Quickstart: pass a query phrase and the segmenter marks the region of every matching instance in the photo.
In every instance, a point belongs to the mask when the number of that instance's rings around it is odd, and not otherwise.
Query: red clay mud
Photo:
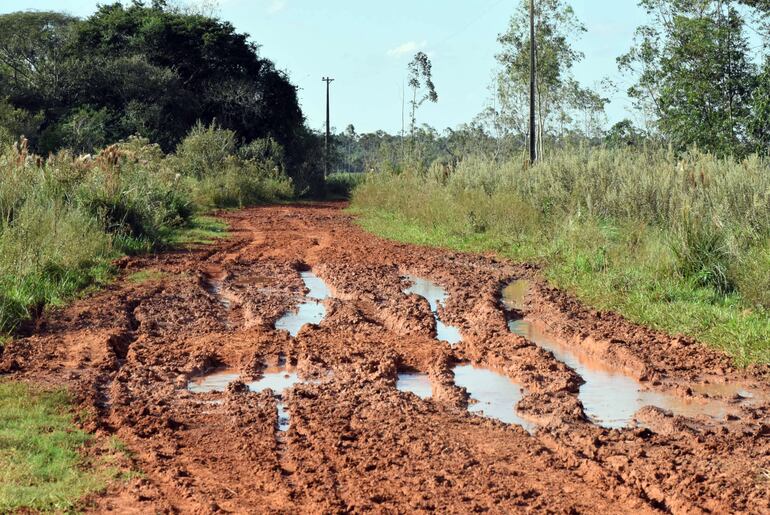
[[[94,413],[86,427],[101,437],[116,435],[128,445],[145,477],[112,485],[106,493],[88,500],[84,510],[147,513],[402,512],[705,513],[770,513],[770,433],[768,368],[737,370],[727,357],[685,338],[674,338],[630,323],[618,315],[590,310],[565,293],[546,286],[534,268],[494,258],[387,242],[361,231],[338,203],[256,208],[223,215],[232,226],[232,237],[215,245],[121,261],[126,275],[149,267],[164,274],[142,285],[121,280],[103,292],[39,319],[33,334],[10,342],[0,358],[2,378],[69,386],[82,407]],[[589,422],[577,397],[582,378],[551,354],[509,331],[500,300],[501,287],[520,277],[533,281],[523,314],[544,321],[563,342],[640,381],[645,388],[700,398],[716,397],[730,403],[730,415],[721,421],[704,416],[679,417],[655,408],[643,408],[635,417],[643,426],[609,430]],[[453,383],[452,366],[467,362],[493,369],[524,387],[526,394],[517,406],[518,413],[539,426],[535,433],[467,412],[468,394]],[[299,272],[310,269],[327,283],[334,297],[323,301],[327,314],[319,326],[305,325],[296,337],[274,329],[275,321],[302,302],[306,292]],[[244,385],[284,357],[304,380],[282,394],[291,417],[288,432],[278,432],[276,398],[270,391],[250,392]],[[464,340],[453,347],[435,338],[435,319],[426,300],[403,293],[406,275],[428,278],[448,291],[447,303],[438,310],[442,320],[460,329]],[[193,393],[186,388],[192,380],[217,369],[233,369],[241,376],[223,392]],[[399,370],[429,374],[434,394],[429,400],[395,389]],[[745,385],[759,394],[749,403],[724,383]],[[693,382],[716,387],[691,388]]]

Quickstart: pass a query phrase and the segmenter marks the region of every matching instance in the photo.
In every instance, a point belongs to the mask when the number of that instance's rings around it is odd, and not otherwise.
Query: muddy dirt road
[[[536,269],[486,257],[386,242],[362,232],[336,204],[255,208],[225,215],[232,226],[232,237],[214,246],[123,261],[126,275],[149,267],[164,275],[139,285],[126,280],[41,320],[33,333],[8,345],[0,359],[2,377],[67,385],[94,415],[87,428],[99,435],[117,435],[128,445],[145,477],[114,487],[88,505],[97,512],[404,512],[707,513],[770,513],[770,372],[764,367],[736,371],[727,357],[684,338],[672,338],[632,324],[615,315],[593,311],[541,282]]]

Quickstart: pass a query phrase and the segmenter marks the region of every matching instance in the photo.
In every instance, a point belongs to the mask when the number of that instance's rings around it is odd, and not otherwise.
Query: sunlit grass
[[[546,278],[554,285],[574,293],[589,306],[619,312],[631,320],[673,334],[686,334],[730,354],[738,364],[770,363],[770,317],[768,310],[770,267],[767,241],[770,230],[770,171],[765,162],[753,158],[741,163],[694,155],[681,165],[672,155],[650,155],[582,149],[572,155],[568,150],[533,169],[471,160],[461,164],[457,172],[448,178],[434,174],[373,174],[353,192],[352,211],[361,215],[358,223],[371,232],[394,240],[474,252],[495,252],[514,261],[540,263]]]
[[[148,282],[156,281],[162,279],[167,275],[163,272],[158,270],[152,269],[146,269],[131,274],[126,277],[126,281],[136,284],[142,284]]]
[[[229,227],[227,222],[213,216],[195,216],[187,226],[175,230],[168,238],[168,244],[173,247],[176,246],[203,245],[215,243],[219,239],[227,237]]]
[[[73,510],[85,495],[102,490],[110,480],[118,476],[118,468],[104,463],[92,464],[82,456],[81,450],[91,440],[90,436],[75,426],[68,396],[64,390],[46,391],[21,383],[11,382],[0,382],[0,512],[5,513],[20,511],[67,512]]]

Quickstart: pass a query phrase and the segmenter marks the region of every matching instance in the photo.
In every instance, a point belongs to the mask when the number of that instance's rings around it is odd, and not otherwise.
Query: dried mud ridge
[[[85,508],[99,512],[405,512],[438,510],[443,512],[770,513],[770,430],[767,367],[736,370],[727,357],[684,338],[672,338],[632,324],[613,314],[593,311],[540,281],[537,270],[493,258],[397,244],[366,235],[336,204],[310,206],[264,207],[227,214],[234,236],[214,246],[122,261],[126,275],[148,267],[165,273],[161,279],[139,285],[126,281],[40,320],[32,334],[9,343],[0,359],[2,377],[69,386],[82,406],[93,414],[85,426],[102,438],[115,434],[127,444],[145,477],[113,485],[106,494],[91,498]],[[533,281],[524,314],[542,320],[567,344],[642,381],[644,387],[705,400],[687,385],[709,381],[747,384],[765,396],[750,402],[724,394],[731,411],[723,421],[701,416],[684,418],[650,407],[636,415],[644,426],[610,431],[589,421],[577,397],[582,380],[574,371],[525,339],[510,333],[500,302],[500,288],[520,277]],[[466,361],[500,371],[527,389],[517,412],[539,425],[535,433],[467,412],[467,393],[454,385],[451,366]],[[269,391],[254,393],[236,381],[223,393],[193,394],[187,382],[217,368],[236,369],[244,382],[283,356],[305,378],[328,378],[297,384],[282,397],[292,416],[288,432],[278,432],[276,397]],[[273,328],[276,320],[300,302],[305,293],[299,272],[310,269],[327,283],[335,296],[324,301],[327,316],[319,326],[306,325],[295,338]],[[463,342],[452,346],[435,338],[435,320],[426,300],[402,293],[405,274],[428,278],[448,290],[448,302],[438,311],[442,320],[462,330]],[[408,369],[429,374],[435,387],[428,401],[395,389],[397,373]]]

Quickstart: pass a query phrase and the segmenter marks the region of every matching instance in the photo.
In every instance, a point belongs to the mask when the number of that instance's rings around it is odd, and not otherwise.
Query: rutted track
[[[88,428],[102,434],[117,434],[133,450],[146,478],[113,488],[88,506],[95,511],[235,512],[440,511],[490,511],[734,513],[770,512],[770,437],[769,396],[751,403],[722,398],[731,408],[727,420],[674,417],[655,409],[643,409],[644,428],[606,430],[588,421],[576,396],[582,379],[547,352],[509,331],[500,302],[500,288],[516,277],[534,281],[525,314],[545,321],[564,341],[642,381],[645,387],[699,399],[686,385],[707,381],[748,383],[756,392],[768,394],[768,368],[735,371],[727,357],[683,338],[672,338],[632,324],[615,315],[588,310],[564,293],[546,287],[533,267],[515,265],[489,256],[469,255],[386,242],[363,232],[335,205],[254,208],[227,215],[234,237],[214,247],[123,261],[127,272],[149,267],[165,272],[163,279],[140,285],[123,282],[40,321],[34,334],[11,342],[1,357],[0,372],[11,378],[67,385],[95,415]],[[466,393],[454,385],[451,367],[465,360],[502,372],[527,389],[518,413],[540,426],[533,436],[520,427],[468,414]],[[186,389],[189,380],[219,367],[237,369],[245,382],[284,356],[304,378],[326,378],[296,385],[284,395],[292,420],[285,436],[277,431],[276,399],[268,391],[252,393],[235,382],[223,393],[193,394]],[[328,317],[318,326],[305,326],[295,338],[273,329],[274,323],[304,295],[300,271],[310,268],[330,286],[334,297],[324,301]],[[426,300],[404,294],[404,275],[427,277],[447,290],[449,299],[439,312],[442,320],[461,329],[463,341],[453,346],[435,339],[435,320]],[[433,399],[423,400],[394,388],[398,371],[409,369],[429,374],[434,386]]]

